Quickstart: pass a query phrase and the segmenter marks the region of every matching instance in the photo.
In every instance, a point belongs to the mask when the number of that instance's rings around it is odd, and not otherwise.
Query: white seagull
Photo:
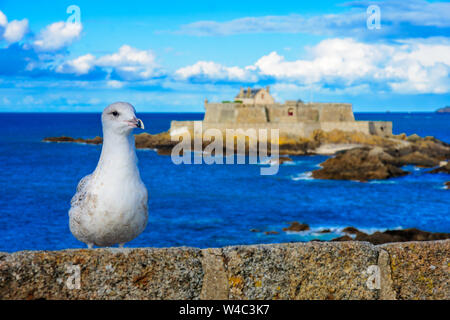
[[[148,195],[147,190],[140,177],[135,149],[135,141],[132,132],[134,128],[144,129],[143,122],[135,117],[135,109],[131,104],[124,102],[117,102],[108,106],[102,113],[103,143],[101,155],[95,171],[80,180],[76,192],[71,201],[71,207],[69,211],[69,223],[72,234],[79,240],[87,244],[89,248],[95,246],[111,246],[117,244],[121,247],[126,243],[137,237],[146,228],[148,217]]]

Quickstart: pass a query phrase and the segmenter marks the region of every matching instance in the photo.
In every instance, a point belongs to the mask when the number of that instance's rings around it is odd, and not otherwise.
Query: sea
[[[326,160],[327,156],[293,156],[293,161],[281,165],[276,175],[260,175],[260,168],[265,164],[205,165],[174,164],[169,156],[158,155],[154,150],[138,150],[139,166],[142,179],[149,191],[149,219],[147,229],[125,247],[156,247],[189,246],[204,248],[252,244],[309,241],[313,239],[329,240],[341,235],[343,227],[352,226],[366,232],[383,231],[387,229],[414,228],[435,232],[450,232],[450,190],[444,190],[443,183],[450,180],[448,174],[428,174],[426,169],[409,166],[404,168],[412,173],[407,176],[381,181],[362,182],[316,180],[312,178],[310,172],[319,168],[319,164]],[[101,150],[101,146],[67,143],[42,143],[43,137],[64,135],[73,137],[90,138],[101,135],[100,113],[0,113],[0,226],[0,251],[10,252],[22,250],[55,250],[87,247],[71,235],[68,224],[68,213],[71,198],[80,179],[95,169]],[[376,120],[393,121],[393,133],[417,134],[421,136],[433,136],[450,144],[450,114],[424,113],[355,113],[356,120]],[[143,120],[148,133],[156,133],[168,130],[171,120],[202,120],[203,113],[140,113],[139,117]],[[294,221],[307,223],[311,229],[303,232],[287,232],[282,230]],[[330,229],[331,233],[318,233],[324,229]]]

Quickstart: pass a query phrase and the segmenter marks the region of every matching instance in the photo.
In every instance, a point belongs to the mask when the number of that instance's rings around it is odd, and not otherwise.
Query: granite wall
[[[198,121],[197,122],[202,124],[203,133],[209,129],[219,129],[225,136],[226,129],[230,129],[234,130],[241,129],[245,130],[250,129],[254,129],[257,131],[260,129],[265,129],[269,130],[278,128],[280,137],[285,136],[289,136],[295,138],[308,137],[316,130],[320,129],[326,132],[329,132],[336,129],[338,130],[350,132],[352,131],[359,132],[366,134],[372,134],[382,136],[388,136],[392,135],[392,123],[383,121],[364,121],[342,122],[312,122],[270,123],[272,122],[264,123],[253,122],[243,123],[214,123]],[[170,129],[171,135],[178,135],[180,132],[187,131],[192,134],[194,130],[194,121],[172,121]]]
[[[319,242],[237,246],[209,249],[185,248],[147,248],[46,251],[25,251],[13,253],[0,253],[0,298],[5,299],[373,299],[449,299],[450,240],[441,241],[396,243],[378,246],[363,242]]]

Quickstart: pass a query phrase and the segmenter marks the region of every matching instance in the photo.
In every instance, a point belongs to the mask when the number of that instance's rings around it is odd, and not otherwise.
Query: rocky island
[[[330,132],[325,132],[319,129],[306,138],[280,137],[278,148],[281,155],[311,155],[318,154],[334,156],[321,164],[321,169],[313,171],[313,177],[319,179],[331,179],[365,181],[376,179],[385,179],[405,175],[409,173],[400,168],[405,165],[412,165],[429,168],[438,167],[431,173],[445,172],[445,166],[450,156],[450,145],[432,137],[423,138],[416,135],[407,136],[403,134],[384,137],[357,132],[347,132],[336,129]],[[172,148],[179,142],[172,140],[169,131],[157,134],[142,133],[135,136],[136,149],[153,149],[162,155],[170,155]],[[101,137],[96,137],[92,139],[85,139],[62,136],[63,137],[47,137],[42,141],[49,142],[67,142],[92,144],[96,145],[102,143]],[[210,141],[203,141],[203,150],[209,145]],[[281,158],[281,163],[287,160],[287,158]],[[245,149],[248,153],[248,144]]]
[[[213,140],[204,136],[204,130],[212,129],[221,132],[225,147],[226,146],[227,130],[234,130],[232,139],[243,137],[245,142],[245,153],[249,152],[250,130],[269,129],[276,129],[280,132],[278,141],[266,140],[269,154],[272,147],[276,143],[281,156],[296,155],[312,155],[317,154],[334,156],[321,164],[321,169],[313,171],[312,176],[317,179],[328,179],[366,181],[376,179],[386,179],[409,174],[401,167],[409,165],[431,168],[445,165],[450,156],[450,145],[433,137],[420,137],[415,134],[408,136],[404,134],[392,135],[392,123],[384,121],[355,121],[351,104],[339,103],[304,103],[300,100],[296,101],[287,101],[283,104],[276,103],[268,87],[257,89],[241,89],[233,102],[211,103],[205,100],[205,115],[203,121],[172,121],[169,131],[156,134],[142,133],[135,136],[136,149],[153,149],[162,155],[170,155],[173,147],[182,139],[191,139],[191,146],[194,146],[193,140],[199,138],[202,142],[203,151]],[[70,142],[92,144],[99,144],[103,141],[99,136],[92,139],[73,138],[63,136],[43,138],[47,142]],[[203,129],[200,133],[194,129],[196,125]],[[233,152],[238,152],[237,144],[234,140],[234,148]],[[281,158],[279,163],[287,162],[288,158]],[[228,152],[224,146],[223,153]]]
[[[450,113],[450,106],[445,106],[447,107],[440,108],[436,110],[436,113]]]

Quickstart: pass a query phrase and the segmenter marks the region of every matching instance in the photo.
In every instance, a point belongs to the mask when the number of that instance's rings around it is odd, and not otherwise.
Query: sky
[[[98,112],[114,101],[128,101],[140,112],[203,112],[203,100],[215,101],[232,100],[241,87],[270,87],[270,91],[277,101],[293,100],[352,103],[355,112],[379,112],[432,111],[450,104],[450,3],[424,0],[398,1],[233,1],[162,1],[48,0],[32,1],[0,0],[0,112]]]

